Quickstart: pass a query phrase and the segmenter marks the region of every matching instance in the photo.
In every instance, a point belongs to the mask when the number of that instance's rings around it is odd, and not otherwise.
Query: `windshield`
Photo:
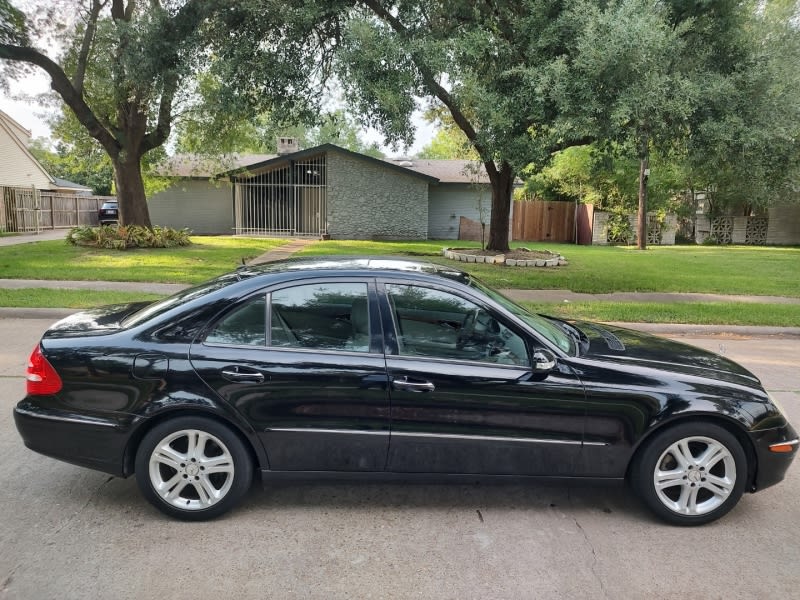
[[[486,286],[470,276],[469,286],[479,290],[527,324],[537,332],[566,353],[574,354],[576,350],[573,339],[562,329],[552,322],[538,315],[531,313],[511,300],[494,290]]]

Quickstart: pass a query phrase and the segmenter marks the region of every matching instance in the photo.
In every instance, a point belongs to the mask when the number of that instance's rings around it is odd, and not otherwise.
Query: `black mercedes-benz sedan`
[[[465,273],[435,264],[391,258],[336,258],[285,261],[238,270],[158,302],[110,306],[73,315],[53,325],[33,350],[27,372],[27,395],[15,408],[16,425],[27,447],[43,454],[122,477],[134,475],[144,496],[158,509],[179,519],[198,520],[219,516],[240,501],[257,473],[265,482],[303,477],[470,479],[555,477],[629,481],[648,507],[668,522],[684,525],[707,523],[727,513],[743,495],[780,482],[799,447],[797,434],[754,375],[726,358],[689,346],[616,327],[533,315]]]

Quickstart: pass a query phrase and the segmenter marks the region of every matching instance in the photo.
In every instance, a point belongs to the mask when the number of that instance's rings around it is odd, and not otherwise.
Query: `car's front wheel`
[[[657,515],[668,522],[680,525],[699,525],[718,519],[732,509],[740,499],[745,488],[747,473],[746,456],[741,444],[734,435],[722,427],[709,423],[682,423],[657,433],[639,452],[632,467],[631,482],[647,506]]]
[[[214,518],[233,508],[249,489],[252,481],[252,462],[245,446],[239,437],[225,425],[205,417],[181,416],[164,422],[156,426],[144,436],[137,450],[135,467],[137,483],[145,498],[161,511],[173,517],[186,520],[204,520]]]

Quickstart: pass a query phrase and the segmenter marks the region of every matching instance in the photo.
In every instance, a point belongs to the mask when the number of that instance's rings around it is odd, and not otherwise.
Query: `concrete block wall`
[[[608,245],[607,236],[607,224],[609,213],[600,211],[595,211],[593,216],[592,245]],[[665,218],[660,245],[674,245],[677,228],[677,215],[669,214]],[[635,242],[638,231],[638,218],[637,214],[630,214],[628,218],[634,237],[631,243]]]

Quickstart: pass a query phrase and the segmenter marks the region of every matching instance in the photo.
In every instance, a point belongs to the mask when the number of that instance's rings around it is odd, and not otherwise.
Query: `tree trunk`
[[[647,247],[647,186],[649,174],[649,156],[648,141],[645,136],[640,155],[639,194],[638,198],[639,202],[638,211],[638,250],[645,250]]]
[[[140,225],[148,228],[152,227],[149,214],[141,171],[141,156],[129,155],[128,160],[122,160],[122,153],[119,158],[113,161],[115,175],[116,193],[119,205],[119,222],[123,225]]]
[[[492,194],[490,226],[489,231],[489,238],[487,249],[502,252],[509,252],[509,220],[510,216],[512,188],[515,175],[511,166],[503,161],[500,170],[493,168],[487,168],[491,184]]]

